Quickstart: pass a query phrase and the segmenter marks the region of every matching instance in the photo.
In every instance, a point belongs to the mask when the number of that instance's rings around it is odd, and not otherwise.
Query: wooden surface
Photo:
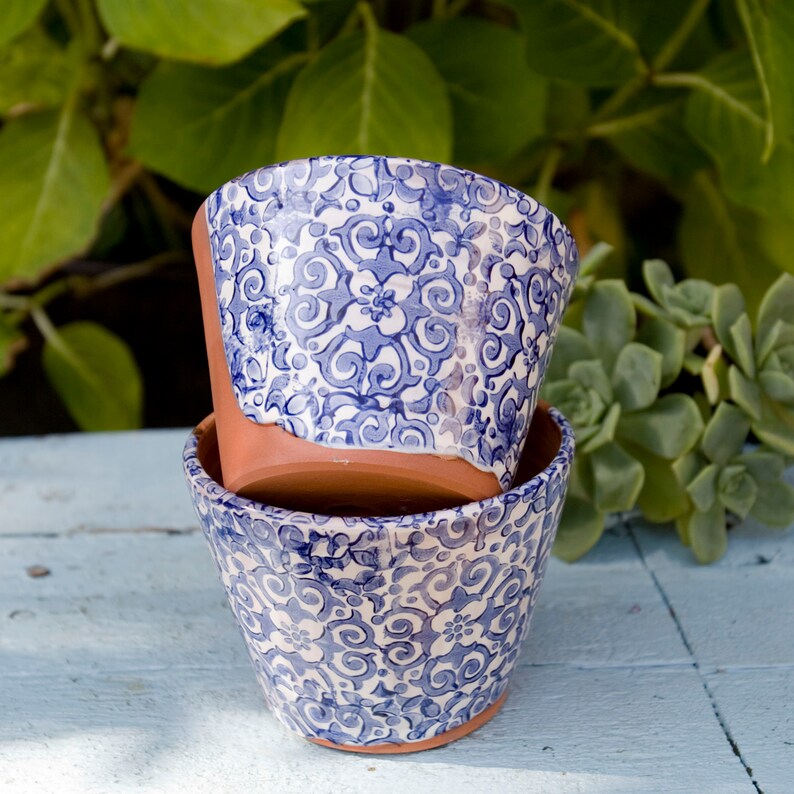
[[[191,510],[179,464],[186,430],[126,434],[82,435],[0,441],[0,792],[292,792],[458,794],[469,791],[610,794],[614,792],[715,793],[794,792],[794,536],[745,525],[733,531],[728,556],[713,568],[696,567],[668,530],[618,524],[592,554],[574,566],[551,563],[525,650],[505,706],[493,721],[469,737],[441,749],[402,757],[360,757],[319,748],[290,735],[267,712]],[[44,565],[50,575],[31,578],[26,569]]]

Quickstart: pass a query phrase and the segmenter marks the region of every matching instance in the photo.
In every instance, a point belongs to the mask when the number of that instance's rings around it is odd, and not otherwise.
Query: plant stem
[[[657,54],[650,65],[653,72],[660,72],[668,66],[678,53],[685,42],[693,31],[708,7],[710,0],[693,0],[687,12],[682,19],[679,25]]]
[[[83,42],[85,47],[86,55],[90,57],[100,52],[103,44],[103,35],[93,7],[92,0],[76,0],[77,12],[81,22],[81,26],[83,33]]]
[[[547,204],[550,189],[558,167],[564,153],[564,148],[559,144],[555,142],[549,150],[542,164],[536,185],[534,189],[534,196],[541,204]]]
[[[377,32],[378,24],[375,13],[369,2],[364,1],[357,3],[357,11],[368,33]]]
[[[711,83],[699,75],[692,73],[683,72],[679,73],[666,73],[653,76],[652,81],[654,86],[666,88],[700,88],[708,90],[712,87]]]
[[[89,279],[82,280],[76,287],[75,293],[79,297],[84,297],[105,289],[117,286],[122,283],[149,275],[165,265],[182,261],[186,262],[190,260],[189,254],[181,250],[174,250],[160,253],[144,260],[123,265]]]

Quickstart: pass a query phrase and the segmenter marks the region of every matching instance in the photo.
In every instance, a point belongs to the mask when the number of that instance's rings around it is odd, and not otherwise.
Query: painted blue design
[[[208,475],[197,456],[198,437],[192,433],[185,447],[184,466],[195,508],[269,706],[280,721],[297,734],[343,744],[366,745],[418,741],[434,737],[477,716],[504,694],[529,624],[560,517],[574,449],[572,429],[557,411],[549,412],[563,433],[560,450],[546,470],[509,492],[484,501],[426,514],[383,518],[355,518],[301,513],[256,503],[225,490]]]
[[[568,230],[547,209],[525,194],[486,177],[448,166],[408,159],[365,156],[331,156],[284,163],[248,173],[219,188],[206,202],[223,339],[236,397],[245,415],[257,423],[275,423],[297,436],[327,446],[426,452],[459,456],[496,475],[504,490],[510,487],[545,369],[578,268],[577,248]]]

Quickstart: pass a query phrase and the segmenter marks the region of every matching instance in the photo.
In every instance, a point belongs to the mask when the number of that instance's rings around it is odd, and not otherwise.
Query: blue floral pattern
[[[578,267],[576,246],[568,230],[547,209],[525,194],[491,179],[453,167],[410,159],[363,156],[329,156],[268,166],[230,181],[209,196],[206,207],[223,339],[236,398],[244,414],[257,423],[275,423],[298,437],[329,446],[428,452],[459,456],[496,475],[504,489],[509,488],[560,322]]]
[[[185,447],[184,466],[196,511],[270,708],[279,720],[299,735],[354,746],[426,740],[471,720],[504,695],[530,621],[559,520],[573,455],[573,433],[564,418],[551,408],[550,414],[562,431],[561,449],[546,470],[505,494],[484,501],[426,514],[383,518],[355,518],[307,514],[256,503],[225,490],[208,475],[197,456],[198,437],[192,433]]]

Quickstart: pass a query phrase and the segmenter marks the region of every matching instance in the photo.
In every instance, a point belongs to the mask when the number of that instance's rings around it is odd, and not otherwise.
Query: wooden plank
[[[418,791],[455,794],[480,787],[499,792],[710,792],[724,794],[754,790],[717,726],[698,678],[692,670],[584,670],[554,665],[520,669],[503,711],[488,725],[457,743],[423,754],[391,758],[353,756],[316,747],[288,734],[265,709],[249,669],[205,668],[71,676],[55,675],[2,681],[5,703],[0,720],[0,767],[5,785],[12,791],[114,791],[137,787],[155,791],[392,792]]]
[[[195,521],[181,469],[181,451],[188,433],[187,429],[94,434],[72,434],[3,440],[0,445],[0,534],[61,533],[85,529],[120,530],[158,528],[182,528],[193,526]]]
[[[794,668],[721,671],[708,675],[708,682],[730,734],[740,749],[745,760],[751,768],[753,777],[763,794],[790,794],[794,786]]]

